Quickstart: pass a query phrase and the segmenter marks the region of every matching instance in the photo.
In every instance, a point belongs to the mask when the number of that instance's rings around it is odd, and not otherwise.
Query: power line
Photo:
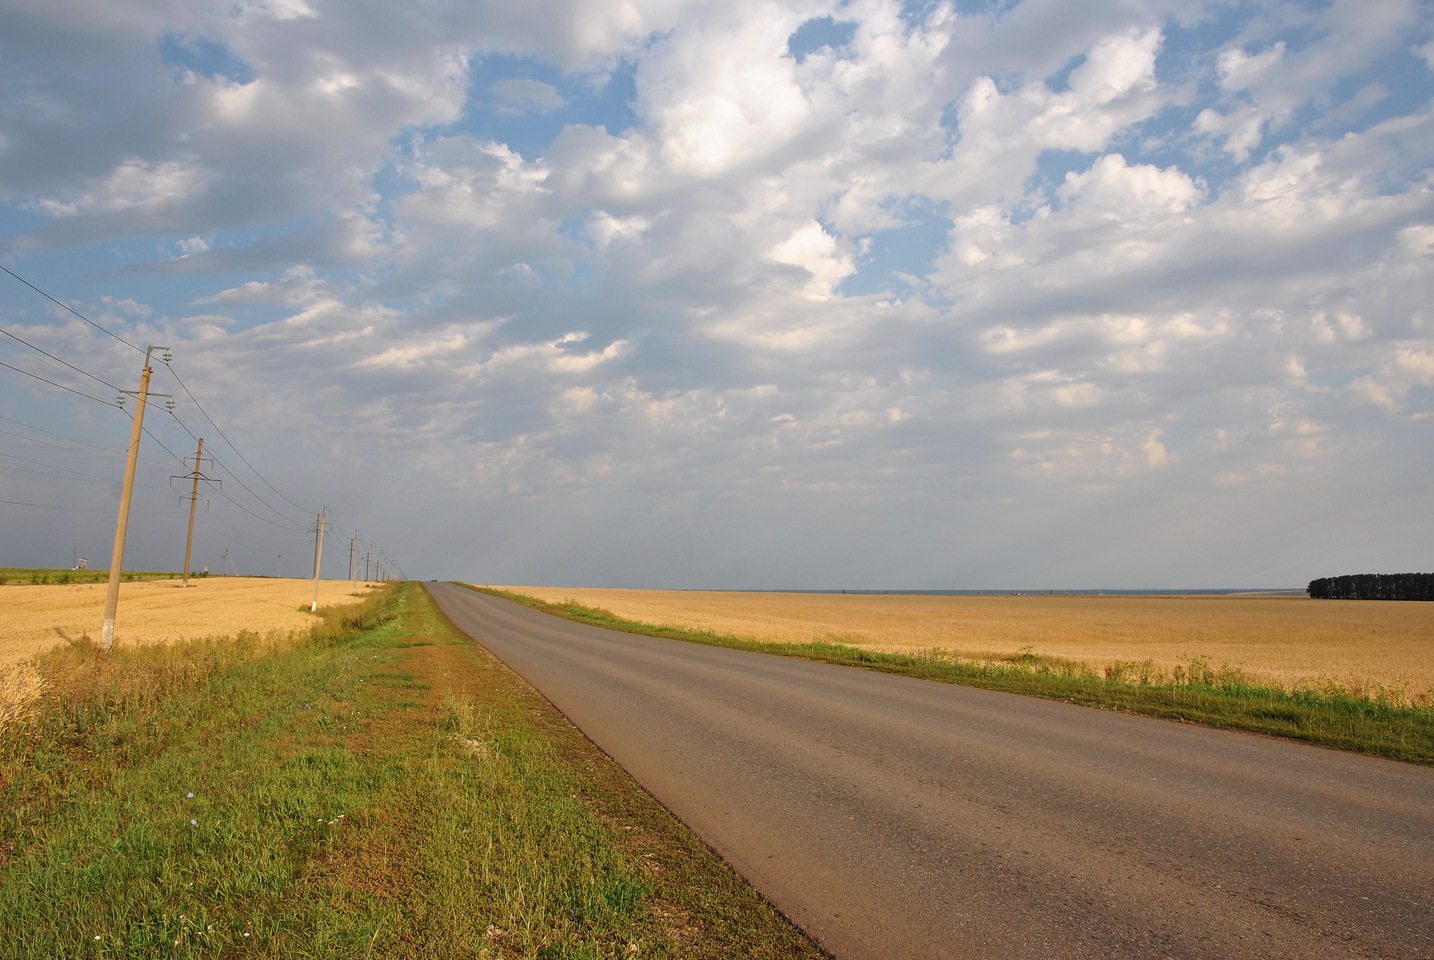
[[[289,505],[307,514],[308,510],[288,497],[272,483],[252,464],[208,413],[167,359],[165,366],[191,401],[227,445],[261,483]],[[213,464],[223,470],[259,503],[285,522],[281,524],[262,516],[220,491],[220,496],[238,509],[260,521],[283,530],[301,532],[308,528],[290,518],[258,494],[233,471],[211,454],[210,459]],[[0,263],[0,270],[22,283],[62,309],[108,336],[138,352],[149,353],[86,316]],[[0,329],[1,333],[52,360],[119,393],[124,393],[119,387],[66,361],[7,331]],[[110,407],[110,402],[7,363],[0,361],[0,365],[57,388]],[[184,458],[169,449],[167,445],[145,427],[142,432],[156,443],[177,462],[184,465]],[[90,510],[99,508],[66,508],[37,504],[21,503],[17,501],[0,501],[4,503],[54,509]],[[16,457],[16,459],[72,473],[79,473],[70,469]],[[176,416],[175,421],[194,439],[194,433]],[[65,440],[71,439],[41,428],[31,427]],[[89,477],[81,473],[79,477],[112,482],[106,478]],[[342,530],[333,530],[334,535],[340,535]],[[22,437],[30,442],[44,442]],[[125,411],[133,421],[134,415]],[[348,539],[345,534],[341,543]],[[326,531],[325,540],[330,537]]]
[[[0,504],[15,505],[72,512],[90,512],[113,513],[113,507],[94,508],[78,507],[71,507],[6,500],[0,500]],[[159,511],[147,510],[138,512],[144,515],[166,513],[169,511]]]
[[[166,359],[165,366],[195,406],[229,447],[262,483],[290,505],[306,513],[311,511],[293,501],[264,477],[244,455],[216,422],[212,418]],[[100,331],[139,352],[145,351],[80,313],[28,280],[1,264],[0,269],[39,294]],[[1,329],[0,332],[65,365],[119,392],[120,388],[58,358]],[[225,468],[235,480],[260,502],[290,523],[295,523],[292,519],[284,516],[281,511],[266,502],[238,478],[234,472]],[[106,402],[7,364],[2,364],[24,374],[98,402]],[[182,464],[184,460],[166,447],[166,451]],[[185,427],[193,439],[194,434]],[[216,459],[216,465],[223,466]],[[163,448],[163,443],[157,440]]]
[[[298,522],[288,517],[271,504],[266,501],[254,491],[241,479],[221,461],[211,453],[209,458],[213,464],[229,473],[230,477],[243,488],[260,503],[269,509],[277,516],[281,518],[290,524],[298,524]],[[191,438],[197,440],[198,438],[191,429],[186,426],[173,411],[169,411],[174,420],[189,434]],[[212,419],[210,422],[213,425]],[[235,451],[238,454],[237,448]]]
[[[106,451],[102,448],[94,447],[98,452],[78,450],[57,442],[28,436],[10,431],[0,430],[0,435],[12,437],[25,443],[48,447],[74,455],[97,457],[117,458],[124,455],[111,451]]]
[[[0,264],[0,270],[34,290],[44,297],[107,335],[141,353],[145,351],[93,321],[32,283]]]
[[[55,382],[10,364],[0,361],[0,365],[58,388],[96,402],[106,405],[112,405],[112,401],[100,399],[67,386]]]
[[[53,360],[118,392],[119,387],[72,364],[36,346],[0,327],[0,333]]]
[[[8,417],[0,416],[0,419],[56,438],[71,443],[90,448],[98,452],[93,454],[86,451],[73,450],[56,443],[8,431],[0,430],[0,434],[11,436],[28,443],[54,447],[74,454],[92,456],[123,457],[124,453],[84,441]]]
[[[0,415],[0,419],[24,427],[62,439],[103,450],[107,449],[93,444],[53,432],[53,431],[5,416]],[[108,452],[114,453],[118,451],[105,450]]]
[[[313,512],[291,500],[260,474],[231,440],[227,436],[222,429],[210,416],[180,377],[173,369],[171,364],[166,361],[166,366],[177,382],[204,417],[215,429],[226,443],[245,464],[255,476],[281,498],[297,509],[306,512]]]
[[[116,482],[114,477],[103,477],[91,474],[87,474],[70,468],[16,456],[12,454],[0,452],[0,457],[16,460],[34,465],[62,471],[77,475],[73,477],[60,477],[66,479],[83,479],[111,483]],[[16,467],[10,467],[0,463],[0,469],[8,469],[32,473],[38,472]],[[44,476],[59,477],[56,474],[40,474]],[[139,484],[143,486],[162,486],[155,484]]]

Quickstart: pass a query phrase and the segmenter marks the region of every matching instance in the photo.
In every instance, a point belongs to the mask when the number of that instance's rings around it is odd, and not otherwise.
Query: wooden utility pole
[[[314,566],[314,590],[311,605],[311,612],[316,612],[319,589],[319,585],[323,544],[325,536],[325,526],[327,506],[324,512],[318,513],[316,528],[316,542]]]
[[[150,357],[155,349],[168,350],[164,347],[149,346],[147,350],[139,390],[135,393],[137,400],[126,464],[109,575],[108,586],[100,648],[108,652],[114,644],[119,587],[122,571],[128,523],[144,416],[150,394],[148,389],[152,372]]]

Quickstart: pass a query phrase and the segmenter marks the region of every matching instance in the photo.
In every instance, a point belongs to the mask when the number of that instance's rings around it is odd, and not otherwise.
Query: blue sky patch
[[[175,33],[165,33],[160,40],[159,51],[162,62],[211,78],[223,77],[235,83],[244,84],[252,82],[258,76],[254,70],[224,45],[202,37]]]

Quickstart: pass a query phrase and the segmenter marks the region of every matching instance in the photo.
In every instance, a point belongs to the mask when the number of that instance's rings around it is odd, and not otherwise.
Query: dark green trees
[[[1434,600],[1434,573],[1400,573],[1396,574],[1366,574],[1319,578],[1311,581],[1307,588],[1308,596],[1317,599],[1410,600]]]

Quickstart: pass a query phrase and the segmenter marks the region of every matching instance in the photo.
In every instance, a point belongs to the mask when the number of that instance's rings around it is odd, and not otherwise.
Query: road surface
[[[1274,740],[844,667],[625,634],[564,621],[453,584],[428,584],[438,604],[456,625],[526,679],[818,943],[841,960],[956,960],[960,958],[1257,958],[1434,960],[1434,770]]]

